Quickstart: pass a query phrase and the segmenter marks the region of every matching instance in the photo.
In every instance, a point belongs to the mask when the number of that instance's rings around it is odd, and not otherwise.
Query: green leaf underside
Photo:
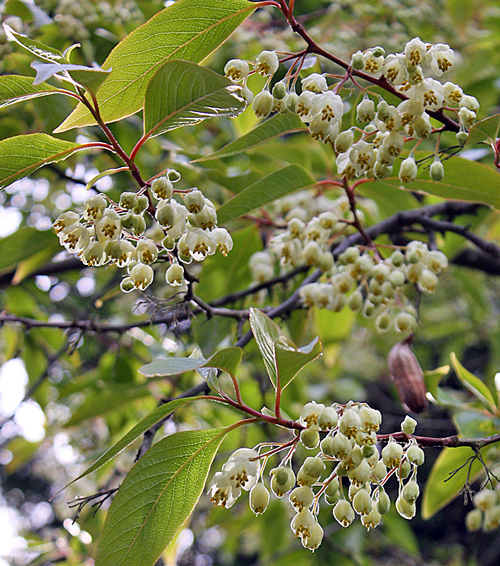
[[[295,191],[309,187],[315,184],[315,179],[302,167],[298,165],[290,165],[271,173],[249,186],[219,208],[217,212],[218,220],[221,225],[240,217],[275,200]]]
[[[499,134],[500,126],[500,113],[498,113],[474,124],[469,130],[469,136],[467,142],[468,145],[483,142],[489,142],[494,143]]]
[[[429,519],[441,509],[458,496],[467,479],[468,465],[447,481],[450,473],[462,466],[473,453],[471,449],[467,447],[459,447],[455,448],[444,448],[439,455],[433,466],[432,470],[425,486],[422,504],[422,518]],[[481,463],[476,459],[472,464],[470,478],[470,484],[474,481],[484,469]]]
[[[322,354],[322,344],[317,337],[307,345],[301,348],[297,348],[291,341],[287,340],[286,342],[279,338],[275,343],[275,355],[276,365],[279,377],[280,388],[283,389],[289,384],[304,366],[316,359]]]
[[[13,75],[8,75],[4,76],[0,76],[0,109],[16,103],[39,97],[56,94],[66,94],[58,88],[46,84],[33,85],[33,77],[28,77]]]
[[[167,437],[155,444],[135,465],[127,476],[114,499],[107,516],[98,546],[96,566],[153,566],[192,511],[202,493],[211,464],[224,437],[229,432],[229,428],[180,432]]]
[[[461,364],[453,352],[451,355],[451,362],[457,376],[464,386],[471,391],[473,395],[485,404],[491,409],[496,410],[496,404],[492,394],[486,385],[477,377],[470,372],[463,366]]]
[[[4,188],[19,179],[27,176],[43,165],[63,160],[81,148],[81,144],[61,140],[46,134],[37,133],[8,138],[0,142],[0,189]]]
[[[216,367],[233,375],[241,359],[242,355],[242,349],[238,347],[232,347],[217,352],[207,359],[203,357],[196,358],[192,357],[186,358],[171,358],[154,360],[154,361],[141,367],[139,372],[148,377],[160,377],[174,375],[201,368]]]
[[[0,255],[0,274],[13,270],[23,262],[41,252],[52,251],[54,254],[60,251],[60,245],[57,237],[52,230],[45,231],[41,231],[28,227],[22,227],[13,234],[4,238],[0,239],[0,248],[2,252]]]
[[[193,397],[192,398],[176,399],[158,407],[138,423],[115,444],[111,447],[102,455],[86,470],[76,478],[66,485],[64,489],[103,466],[131,444],[135,440],[154,425],[177,409],[198,399],[199,398]]]
[[[232,34],[232,33],[256,7],[245,0],[179,0],[135,30],[116,46],[103,64],[102,69],[112,69],[109,77],[98,91],[97,98],[103,120],[108,123],[116,121],[136,113],[143,107],[144,97],[150,80],[162,65],[169,59],[182,59],[194,62],[201,62]],[[89,112],[83,105],[79,105],[67,119],[57,128],[56,132],[96,124]]]
[[[500,211],[500,177],[496,171],[480,163],[458,157],[443,161],[445,172],[444,180],[439,182],[430,179],[428,169],[424,166],[420,166],[418,176],[414,182],[403,185],[397,177],[391,177],[381,180],[371,181],[373,187],[377,187],[382,191],[389,186],[411,191],[420,191],[446,199],[484,203]],[[400,162],[394,172],[397,176]],[[418,152],[416,159],[421,157],[422,152]]]
[[[159,135],[179,127],[196,124],[206,119],[216,117],[235,117],[245,109],[246,104],[241,95],[241,86],[233,83],[228,79],[209,69],[190,62],[179,60],[173,60],[164,64],[155,75],[149,84],[146,92],[144,106],[144,132],[147,137]]]
[[[213,154],[196,159],[194,162],[198,162],[227,157],[239,154],[258,146],[276,137],[294,132],[305,131],[306,126],[296,114],[288,113],[286,114],[277,114],[269,119],[262,122],[252,130],[246,134],[228,144]]]
[[[275,359],[275,343],[279,338],[283,336],[278,325],[260,310],[254,308],[250,308],[249,322],[255,339],[263,359],[267,372],[272,383],[276,388],[277,378],[277,373]]]

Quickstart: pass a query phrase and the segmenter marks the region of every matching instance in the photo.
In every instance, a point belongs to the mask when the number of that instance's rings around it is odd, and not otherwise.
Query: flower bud
[[[411,471],[411,466],[410,462],[406,459],[404,459],[397,470],[396,469],[396,474],[399,480],[405,479],[408,477]]]
[[[405,434],[412,435],[415,431],[417,423],[417,421],[407,415],[404,420],[401,424],[401,429]]]
[[[256,515],[262,514],[266,510],[269,503],[270,496],[269,492],[263,483],[258,482],[251,490],[249,498],[250,507]]]
[[[335,150],[337,154],[347,152],[352,145],[354,140],[354,130],[350,129],[340,133],[337,137],[335,141]]]
[[[415,465],[419,466],[423,464],[425,459],[425,455],[423,450],[417,445],[413,444],[413,445],[409,447],[406,453],[407,458],[409,462]]]
[[[285,100],[285,105],[289,112],[296,113],[297,105],[299,97],[296,92],[289,92],[286,97]]]
[[[318,431],[318,427],[313,426],[308,428],[301,431],[300,435],[300,439],[302,443],[306,448],[311,449],[316,448],[319,444],[320,440],[320,436]]]
[[[379,487],[379,492],[377,506],[378,512],[382,515],[386,514],[390,509],[391,503],[390,497],[389,496],[385,491],[383,488]]]
[[[292,469],[288,467],[284,466],[280,466],[270,471],[271,478],[271,488],[273,492],[276,496],[281,498],[286,493],[292,489],[295,484],[295,475]]]
[[[497,502],[497,495],[495,491],[490,489],[483,489],[474,495],[473,500],[474,506],[481,510],[484,511],[494,506]]]
[[[426,387],[423,377],[423,373],[416,357],[411,350],[408,344],[403,342],[395,345],[391,350],[388,357],[388,366],[392,377],[395,383],[398,394],[403,405],[413,412],[418,413],[422,412],[427,407],[428,401],[426,395]]]
[[[272,94],[274,98],[280,100],[284,99],[287,95],[287,88],[285,83],[281,81],[275,84],[272,90]]]
[[[120,287],[123,292],[128,293],[134,290],[135,286],[130,277],[126,277],[120,282]]]
[[[148,208],[149,204],[149,200],[147,196],[145,195],[139,195],[137,199],[137,204],[133,210],[134,214],[139,214],[143,212]]]
[[[432,180],[437,181],[442,181],[444,177],[444,168],[440,160],[436,159],[432,164],[430,167],[430,176]]]
[[[416,508],[415,503],[409,503],[400,495],[396,501],[396,508],[398,512],[403,518],[407,519],[411,519],[415,516],[416,512]]]
[[[415,502],[418,497],[420,493],[420,489],[417,482],[410,480],[404,487],[402,491],[402,496],[407,502],[411,504]]]
[[[351,65],[354,70],[359,71],[364,69],[365,63],[364,56],[362,52],[360,51],[356,51],[358,52],[354,53],[351,59]]]
[[[480,530],[482,525],[483,515],[480,509],[474,509],[468,513],[465,518],[465,523],[467,530],[472,532]]]

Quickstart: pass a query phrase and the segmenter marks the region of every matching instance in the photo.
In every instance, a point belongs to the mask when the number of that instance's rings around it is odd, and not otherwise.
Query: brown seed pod
[[[420,413],[428,406],[428,400],[426,396],[426,388],[422,370],[416,357],[406,342],[402,342],[395,345],[388,354],[388,366],[392,377],[395,383],[398,394],[402,403],[405,408],[415,413]]]

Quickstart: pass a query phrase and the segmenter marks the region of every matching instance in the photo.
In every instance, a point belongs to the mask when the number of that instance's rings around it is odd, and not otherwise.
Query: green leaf
[[[111,460],[151,427],[179,408],[198,399],[195,396],[190,398],[176,399],[158,407],[133,427],[124,437],[111,447],[93,463],[90,467],[60,490],[61,491],[84,477],[97,470]]]
[[[198,162],[227,157],[239,154],[247,151],[276,137],[294,132],[305,130],[305,125],[297,115],[292,113],[285,114],[277,114],[261,123],[251,131],[237,139],[231,142],[216,152],[208,156],[204,156],[193,161]]]
[[[453,352],[450,357],[451,357],[452,366],[455,371],[458,378],[469,391],[491,410],[496,411],[496,404],[493,395],[485,384],[478,378],[461,365],[456,356]]]
[[[241,348],[237,347],[232,347],[217,352],[207,359],[202,356],[199,357],[159,359],[143,366],[139,369],[140,373],[148,377],[165,376],[174,375],[201,368],[215,367],[232,374],[241,360],[242,352]]]
[[[284,389],[294,378],[302,368],[310,362],[318,358],[322,353],[322,345],[318,337],[317,337],[307,345],[301,348],[297,348],[291,340],[282,337],[275,340],[275,357],[280,389]]]
[[[475,144],[483,142],[487,142],[494,143],[499,134],[500,126],[500,113],[499,113],[478,122],[469,129],[469,136],[466,144]]]
[[[43,165],[63,160],[78,150],[85,147],[80,144],[66,141],[55,138],[46,134],[37,133],[8,138],[0,142],[0,189],[4,188],[19,179],[27,176]]]
[[[242,86],[235,84],[227,78],[209,69],[196,64],[180,60],[173,60],[164,64],[153,77],[148,86],[145,97],[144,106],[144,137],[156,136],[179,127],[196,124],[206,119],[216,117],[235,117],[245,109],[246,103],[241,94]]]
[[[473,451],[467,447],[459,447],[455,448],[444,448],[439,455],[434,464],[425,486],[422,505],[422,518],[429,519],[437,512],[458,496],[466,481],[469,467],[468,465],[449,479],[449,474],[460,467],[473,455]],[[482,465],[477,459],[472,463],[469,481],[472,483],[479,475],[483,469]]]
[[[26,36],[17,32],[12,28],[6,24],[3,25],[8,38],[27,50],[38,59],[53,63],[57,62],[62,63],[69,63],[61,51],[46,45],[40,42],[33,40]]]
[[[220,207],[217,212],[219,224],[224,224],[267,204],[292,192],[314,185],[315,179],[302,167],[298,165],[290,165],[277,171],[271,173],[251,185]]]
[[[249,322],[255,339],[261,354],[268,374],[272,383],[276,388],[277,378],[277,372],[275,358],[275,343],[277,339],[283,336],[281,330],[277,324],[261,311],[255,308],[250,308]]]
[[[200,62],[213,52],[250,14],[256,6],[244,0],[178,0],[131,33],[116,46],[102,65],[102,69],[112,69],[109,77],[99,90],[97,98],[103,120],[107,123],[116,121],[136,113],[143,107],[145,93],[151,79],[162,65],[170,59],[182,59],[194,62]],[[66,120],[57,128],[56,132],[96,124],[88,110],[81,103]]]
[[[35,61],[30,65],[36,72],[36,76],[33,84],[38,85],[58,74],[63,73],[57,77],[74,84],[78,84],[95,94],[99,88],[108,77],[111,71],[110,69],[105,70],[73,64],[46,63]],[[64,75],[64,71],[68,73],[69,77]]]
[[[231,427],[221,429],[186,431],[177,433],[169,436],[156,443],[135,465],[127,476],[114,499],[107,516],[97,550],[96,566],[153,566],[161,554],[172,540],[179,529],[190,515],[202,493],[211,464],[225,435],[230,431]]]
[[[210,368],[217,368],[234,376],[237,368],[241,361],[243,352],[241,348],[237,347],[231,347],[217,352],[206,361],[203,367]]]
[[[53,254],[61,249],[58,239],[52,230],[45,231],[41,231],[28,227],[22,227],[14,233],[0,240],[0,247],[2,251],[0,255],[0,273],[8,272],[19,267],[21,263],[47,250],[52,250]]]
[[[437,399],[437,389],[440,382],[442,378],[449,374],[450,366],[446,365],[433,370],[425,371],[423,375],[427,390],[433,397]]]
[[[62,90],[47,84],[34,85],[32,77],[19,76],[15,75],[0,76],[0,109],[16,103],[44,96],[56,94],[66,94]]]
[[[397,176],[400,162],[396,162],[394,169],[394,176],[381,180],[371,181],[371,187],[383,192],[386,187],[397,187],[403,190],[414,191],[420,191],[446,199],[485,203],[500,211],[500,176],[494,169],[477,162],[458,157],[454,157],[442,162],[445,170],[445,175],[443,180],[439,182],[430,179],[428,169],[424,166],[420,166],[418,176],[415,182],[402,185]],[[417,152],[416,159],[429,155],[423,152]]]

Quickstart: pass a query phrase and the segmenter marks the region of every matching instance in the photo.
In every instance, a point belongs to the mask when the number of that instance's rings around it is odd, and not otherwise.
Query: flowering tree
[[[176,0],[163,9],[160,3],[6,3],[2,36],[0,179],[9,218],[18,217],[18,226],[1,243],[3,385],[20,367],[27,381],[19,407],[5,413],[1,422],[6,502],[14,509],[16,490],[44,507],[47,518],[23,522],[32,564],[152,565],[159,563],[226,563],[277,564],[294,559],[307,564],[316,561],[295,539],[324,563],[339,564],[377,564],[377,552],[409,564],[417,556],[436,557],[419,517],[436,522],[447,504],[458,510],[449,532],[494,531],[500,524],[499,442],[498,310],[496,275],[500,274],[498,231],[500,147],[494,48],[480,43],[496,25],[495,10],[484,2],[462,15],[452,4],[407,2],[382,3],[222,0]],[[462,564],[497,564],[498,550],[479,558],[468,544],[460,548]],[[42,434],[23,433],[22,412],[30,408],[42,414]],[[43,479],[43,487],[21,486],[22,478]],[[462,512],[459,494],[472,495],[472,506]],[[256,541],[234,544],[243,528]],[[229,510],[225,515],[209,511],[208,502]],[[249,511],[240,503],[248,490]],[[377,540],[382,549],[363,550]],[[435,29],[427,20],[438,11]],[[414,530],[405,523],[417,516]]]

